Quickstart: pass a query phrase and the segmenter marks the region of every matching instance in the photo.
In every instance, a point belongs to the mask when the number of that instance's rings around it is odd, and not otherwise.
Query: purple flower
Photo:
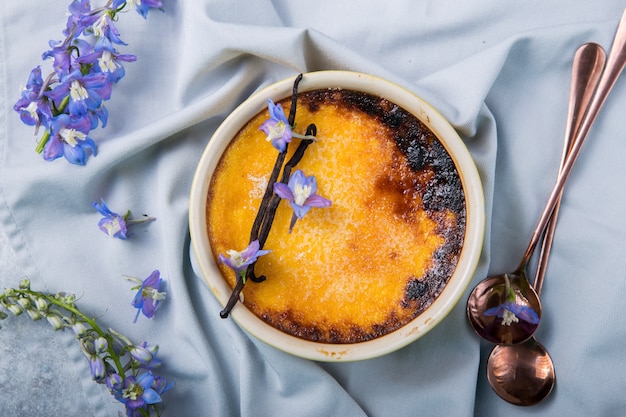
[[[90,44],[86,40],[75,38],[71,35],[62,41],[55,41],[51,40],[49,43],[50,49],[42,54],[42,59],[53,58],[53,70],[59,75],[63,75],[68,74],[74,70],[78,70],[81,68],[76,68],[73,53],[77,56],[81,56],[87,53],[92,49]]]
[[[278,182],[274,184],[274,193],[285,200],[289,201],[294,213],[289,231],[291,232],[296,219],[302,219],[312,207],[323,208],[331,206],[331,201],[316,194],[317,186],[315,176],[306,177],[302,170],[296,170],[289,179],[288,184]]]
[[[93,207],[101,214],[105,216],[99,221],[98,225],[100,229],[111,237],[122,239],[127,239],[127,226],[125,216],[124,217],[110,210],[102,198],[100,205],[96,202],[92,203]]]
[[[91,129],[91,122],[89,118],[73,118],[66,114],[62,114],[51,120],[50,125],[50,137],[44,147],[43,154],[45,160],[53,160],[63,156],[71,163],[79,165],[84,165],[89,153],[97,155],[97,148],[95,143],[88,135]]]
[[[137,377],[131,375],[125,378],[120,389],[115,392],[115,398],[126,406],[127,413],[134,413],[135,410],[154,404],[161,402],[161,398],[157,391],[152,388],[155,378],[151,372],[147,372]]]
[[[539,322],[539,318],[536,312],[529,306],[521,305],[516,303],[516,295],[515,290],[512,286],[508,275],[504,275],[505,286],[504,291],[505,298],[503,303],[495,307],[490,308],[483,313],[486,316],[496,316],[502,319],[502,325],[509,326],[513,323],[518,323],[520,319],[525,322],[530,324],[537,325]]]
[[[77,59],[78,62],[91,64],[93,65],[92,70],[95,72],[106,74],[108,81],[112,83],[116,83],[123,78],[125,74],[125,70],[121,62],[133,62],[137,59],[135,55],[127,54],[120,54],[114,50],[102,50]]]
[[[504,303],[486,310],[483,314],[486,316],[496,316],[502,319],[502,325],[509,325],[512,323],[517,323],[520,319],[530,324],[539,324],[539,318],[536,312],[530,307],[517,304],[512,301],[505,301]]]
[[[99,17],[97,13],[92,13],[90,2],[90,0],[74,0],[68,8],[70,14],[67,21],[66,28],[63,33],[64,35],[68,36],[73,35],[73,37],[80,35],[87,28],[93,25],[94,23]]]
[[[128,232],[128,228],[133,225],[155,220],[155,218],[148,216],[138,219],[132,219],[128,210],[124,216],[123,216],[110,210],[103,199],[101,199],[101,203],[93,202],[92,205],[100,214],[104,216],[98,223],[99,228],[110,237],[125,240],[133,235]]]
[[[175,383],[175,381],[168,382],[166,379],[155,375],[154,377],[154,381],[152,385],[152,388],[160,395],[161,395],[169,390],[174,387]]]
[[[113,51],[113,44],[126,45],[126,43],[121,40],[119,32],[112,22],[111,17],[107,14],[103,14],[93,25],[91,29],[97,40],[94,46],[94,51],[99,51],[106,50]]]
[[[70,114],[74,116],[83,116],[92,111],[96,111],[102,106],[102,101],[110,98],[111,92],[111,85],[106,74],[100,73],[90,73],[84,76],[79,69],[63,77],[60,83],[54,89],[46,94],[60,107],[62,101],[69,96],[68,109]]]
[[[134,322],[136,322],[140,313],[149,318],[153,317],[161,301],[166,298],[166,293],[161,291],[163,281],[160,276],[160,272],[156,270],[151,273],[149,277],[144,280],[139,289],[132,302],[132,306],[138,309]]]
[[[247,248],[242,251],[228,250],[227,252],[228,258],[221,254],[219,256],[219,260],[233,270],[237,276],[245,280],[245,272],[248,266],[257,261],[258,257],[262,256],[271,252],[268,250],[259,250],[260,244],[258,240],[254,240],[249,244]]]
[[[48,122],[52,117],[52,110],[48,101],[41,93],[44,82],[41,73],[41,68],[38,66],[31,71],[26,85],[19,100],[14,104],[14,110],[20,114],[21,121],[26,125],[37,126],[43,125],[48,128]]]
[[[108,388],[112,391],[116,391],[121,389],[123,382],[122,378],[121,377],[118,373],[112,372],[108,374],[107,374],[105,378],[106,384]]]
[[[280,103],[276,104],[270,99],[268,99],[268,107],[270,115],[270,118],[262,124],[259,129],[263,131],[267,136],[266,140],[271,141],[273,146],[280,152],[283,152],[286,148],[287,143],[291,142],[293,135],[287,119]]]

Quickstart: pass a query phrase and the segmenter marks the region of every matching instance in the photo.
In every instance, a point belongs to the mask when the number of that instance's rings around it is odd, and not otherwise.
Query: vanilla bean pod
[[[270,232],[277,208],[281,199],[278,195],[274,194],[271,199],[268,205],[266,217],[261,228],[258,239],[260,244],[260,248],[262,248]],[[303,139],[300,143],[295,152],[284,167],[281,182],[287,184],[292,170],[302,158],[307,148],[313,141],[312,139]],[[312,124],[307,127],[306,136],[315,136],[316,132],[316,126]],[[251,279],[254,275],[254,264],[249,266],[248,271],[252,273],[250,277]]]
[[[277,180],[282,166],[286,157],[288,148],[288,144],[284,151],[279,153],[272,171],[264,194],[251,230],[249,242],[251,242],[258,239],[260,229],[265,220],[267,210],[270,200],[273,195],[273,185]]]
[[[284,151],[279,153],[269,178],[267,186],[252,227],[249,241],[259,240],[259,249],[262,249],[264,244],[267,239],[280,199],[273,192],[273,185],[277,180],[282,166],[286,157],[289,143]],[[244,277],[238,277],[236,284],[225,307],[220,313],[220,317],[227,318],[238,299],[247,279],[250,279],[255,282],[261,282],[265,280],[265,276],[256,276],[254,269],[254,263],[247,267]],[[283,171],[282,182],[287,183],[292,168],[300,161],[308,145],[314,141],[310,139],[306,139],[301,141],[294,154],[287,163]],[[291,103],[288,119],[289,126],[294,127],[297,106],[298,86],[304,75],[299,74],[294,81],[292,92]],[[316,125],[309,125],[306,132],[306,136],[315,136],[316,132]]]
[[[266,212],[271,198],[273,194],[273,185],[277,180],[282,166],[286,157],[289,144],[287,144],[285,150],[279,154],[277,158],[269,179],[267,186],[254,222],[251,230],[250,241],[251,242],[258,239],[259,235],[259,231],[266,218]],[[299,84],[303,77],[300,73],[293,82],[291,102],[288,120],[289,125],[293,128],[295,121],[297,106],[297,100]],[[261,243],[260,247],[262,248],[263,244]]]

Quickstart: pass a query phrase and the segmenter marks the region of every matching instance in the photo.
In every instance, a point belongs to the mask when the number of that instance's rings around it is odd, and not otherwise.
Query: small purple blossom
[[[502,325],[509,326],[513,323],[517,323],[521,320],[527,323],[535,325],[539,324],[539,316],[531,307],[519,304],[516,301],[516,296],[515,291],[511,285],[508,275],[504,275],[505,287],[505,298],[503,303],[497,306],[487,309],[483,314],[486,316],[495,316],[502,319]]]
[[[70,163],[78,165],[84,165],[89,155],[90,154],[97,155],[97,148],[95,142],[88,135],[90,131],[91,122],[87,117],[77,118],[72,118],[66,114],[62,114],[50,120],[50,137],[43,150],[43,155],[45,160],[53,160],[64,156]]]
[[[152,385],[153,385],[155,378],[151,372],[146,372],[137,377],[131,375],[125,378],[120,389],[115,394],[115,398],[126,406],[127,414],[131,412],[132,414],[136,410],[161,402],[161,398],[157,391],[153,389]]]
[[[291,128],[280,103],[276,104],[270,99],[267,99],[270,118],[259,127],[267,136],[266,140],[271,141],[273,146],[280,152],[283,152],[286,148],[287,143],[291,142],[293,136]]]
[[[56,103],[59,108],[63,100],[69,97],[68,106],[69,114],[79,118],[90,112],[97,111],[101,106],[104,99],[109,99],[111,92],[111,86],[108,80],[108,75],[101,73],[91,73],[87,75],[82,75],[79,69],[63,77],[58,85],[46,95]]]
[[[165,378],[155,375],[154,376],[154,380],[152,386],[153,389],[160,395],[162,395],[169,390],[174,387],[175,383],[174,381],[168,382]]]
[[[289,232],[291,232],[296,220],[304,217],[312,207],[323,208],[331,206],[331,201],[319,195],[315,194],[317,187],[315,176],[306,177],[302,170],[296,170],[289,179],[288,184],[278,182],[274,184],[274,190],[275,194],[289,202],[294,212],[290,226]]]
[[[47,121],[52,118],[52,111],[49,102],[40,94],[44,82],[42,78],[41,68],[38,66],[31,71],[26,85],[22,92],[21,97],[14,105],[14,110],[20,114],[21,121],[26,125],[39,126],[43,124],[47,128]]]
[[[153,317],[161,301],[166,298],[166,292],[162,292],[163,281],[160,276],[160,272],[155,270],[142,282],[132,302],[132,306],[138,310],[134,322],[136,322],[140,313],[149,318]]]
[[[257,261],[258,257],[265,255],[272,251],[266,250],[260,250],[260,244],[258,240],[254,240],[249,244],[247,248],[242,251],[228,250],[227,253],[228,257],[221,254],[219,256],[219,260],[233,270],[237,276],[245,280],[245,274],[247,267]]]
[[[502,325],[509,325],[512,323],[516,323],[522,320],[530,324],[539,324],[539,318],[536,312],[530,307],[518,304],[512,301],[506,301],[504,303],[486,310],[483,314],[486,316],[496,316],[502,319]]]
[[[126,216],[122,216],[110,210],[102,198],[100,203],[95,202],[91,204],[98,212],[104,216],[98,223],[99,228],[105,233],[111,237],[122,239],[127,239],[127,231]]]
[[[89,63],[93,65],[93,71],[100,73],[105,74],[108,81],[112,83],[116,83],[124,77],[125,73],[125,69],[122,62],[134,62],[138,58],[134,55],[128,54],[121,54],[115,51],[103,50],[78,58],[78,61],[82,63]]]
[[[73,0],[68,9],[70,13],[66,24],[66,28],[62,33],[67,36],[74,33],[74,36],[82,34],[85,29],[91,27],[99,17],[98,13],[93,13],[90,4],[90,0]]]
[[[118,373],[113,372],[106,375],[105,380],[107,387],[113,392],[114,392],[121,389],[123,381],[121,377]]]
[[[130,226],[155,220],[155,218],[149,216],[145,216],[139,219],[135,219],[131,218],[131,214],[128,210],[124,216],[110,210],[102,198],[100,203],[94,202],[91,205],[104,217],[100,219],[98,225],[101,230],[109,236],[117,239],[126,240],[133,235],[127,232]]]

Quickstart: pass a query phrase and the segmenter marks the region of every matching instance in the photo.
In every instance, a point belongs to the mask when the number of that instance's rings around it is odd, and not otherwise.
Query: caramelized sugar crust
[[[281,202],[265,247],[273,252],[260,258],[256,266],[257,275],[268,276],[263,283],[247,282],[243,292],[245,305],[264,321],[285,332],[304,339],[328,343],[356,343],[376,338],[398,329],[423,312],[441,293],[456,267],[464,240],[466,213],[462,184],[452,159],[434,134],[414,116],[385,99],[350,90],[328,89],[299,94],[295,131],[302,134],[310,122],[317,125],[317,142],[311,145],[297,168],[317,177],[318,193],[332,201],[332,207],[323,209],[314,208],[287,233],[292,212],[286,200]],[[207,207],[208,234],[215,258],[230,249],[241,250],[247,246],[251,227],[277,154],[258,127],[269,117],[267,110],[254,117],[236,136],[224,154],[212,178]],[[226,266],[219,265],[224,278],[234,287],[235,275]],[[287,114],[290,102],[286,99],[281,103]],[[292,142],[291,152],[298,146]]]

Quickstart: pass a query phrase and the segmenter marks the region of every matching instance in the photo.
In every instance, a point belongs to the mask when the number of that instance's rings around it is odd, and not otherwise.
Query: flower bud
[[[103,359],[98,356],[91,356],[89,359],[89,363],[90,369],[93,379],[99,382],[104,380],[105,376],[105,365]]]
[[[142,365],[148,365],[152,360],[153,356],[151,352],[144,348],[140,346],[133,346],[129,351],[129,353],[132,357],[134,359]]]
[[[85,325],[81,322],[76,322],[70,325],[70,326],[75,335],[78,339],[82,338],[87,334],[87,330]]]
[[[108,343],[106,338],[104,337],[98,337],[94,342],[94,346],[96,350],[97,353],[102,353],[106,351],[108,347]]]
[[[48,306],[48,304],[46,300],[40,297],[36,297],[35,299],[34,297],[34,303],[37,310],[41,312],[45,312],[47,310]]]
[[[152,355],[156,355],[158,353],[159,347],[158,345],[154,345],[150,346],[147,342],[143,342],[140,346],[148,350]]]
[[[7,314],[2,311],[0,311],[0,320],[3,320],[7,318],[8,317]]]
[[[8,310],[13,314],[16,316],[18,316],[22,314],[23,310],[16,304],[10,304],[6,306],[7,310]]]
[[[110,335],[112,336],[112,347],[115,352],[119,354],[122,350],[128,346],[132,346],[132,342],[125,336],[117,332],[111,328],[108,329]]]
[[[55,314],[47,314],[46,317],[47,320],[53,328],[55,330],[59,330],[63,329],[64,325],[63,321]]]
[[[33,321],[39,320],[43,317],[39,311],[35,309],[31,308],[27,309],[26,308],[26,312]]]
[[[21,280],[19,284],[19,288],[29,290],[30,288],[30,283],[29,279],[25,278],[26,279]]]
[[[80,341],[80,347],[85,356],[89,358],[96,355],[96,353],[94,343],[92,339],[91,338],[83,337]]]
[[[29,299],[25,298],[18,298],[16,301],[17,304],[25,310],[29,309],[31,307],[31,303]]]
[[[116,390],[120,388],[121,388],[123,380],[122,379],[120,375],[116,373],[112,373],[106,376],[106,381],[107,387],[111,390]]]

